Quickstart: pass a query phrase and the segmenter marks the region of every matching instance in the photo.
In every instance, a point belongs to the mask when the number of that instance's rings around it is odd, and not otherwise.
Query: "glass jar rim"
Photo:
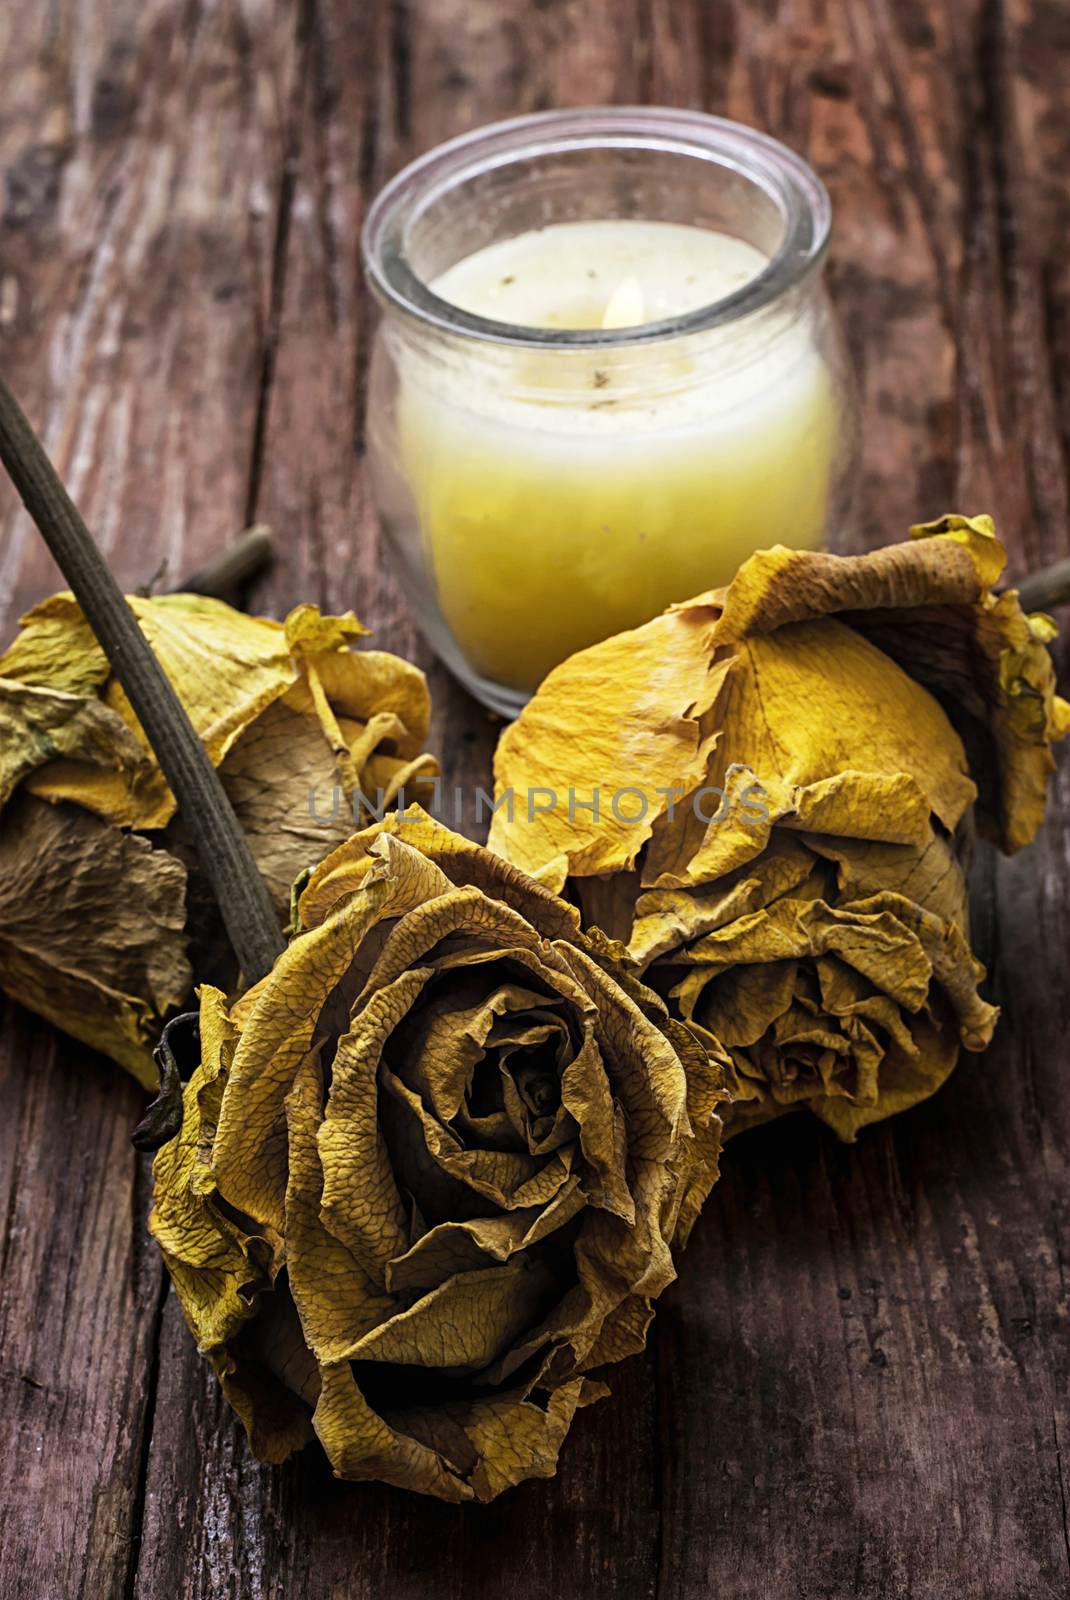
[[[773,138],[747,126],[709,114],[667,107],[592,107],[535,113],[484,126],[437,146],[402,169],[374,198],[362,231],[363,260],[371,286],[383,304],[439,332],[500,344],[542,349],[618,348],[684,337],[746,318],[799,285],[822,262],[831,229],[831,201],[822,180],[800,156]],[[623,329],[549,329],[509,323],[468,312],[437,295],[412,268],[405,253],[409,226],[433,203],[475,175],[520,159],[599,147],[645,149],[706,160],[755,185],[776,208],[783,222],[783,238],[763,269],[733,292],[684,314]]]

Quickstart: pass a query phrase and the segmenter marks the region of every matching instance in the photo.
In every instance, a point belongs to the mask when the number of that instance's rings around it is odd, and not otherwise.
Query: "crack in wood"
[[[302,106],[310,55],[310,42],[313,34],[316,0],[299,0],[295,53],[297,65],[286,120],[275,210],[275,224],[255,417],[251,448],[245,508],[245,525],[250,526],[256,521],[276,364],[285,291],[292,209],[301,159]]]
[[[1056,1414],[1053,1407],[1051,1420],[1061,1502],[1063,1535],[1068,1577],[1070,1577],[1070,1515],[1058,1430]]]
[[[412,128],[412,87],[409,0],[390,0],[390,54],[396,138],[404,145],[410,139]]]
[[[162,1357],[161,1351],[164,1311],[170,1289],[170,1278],[158,1262],[159,1281],[149,1337],[150,1354],[147,1371],[144,1405],[140,1421],[140,1436],[131,1502],[128,1559],[122,1600],[133,1600],[137,1589],[142,1533],[144,1527],[151,1453],[156,1421]],[[137,1225],[144,1230],[144,1218],[139,1216]]]

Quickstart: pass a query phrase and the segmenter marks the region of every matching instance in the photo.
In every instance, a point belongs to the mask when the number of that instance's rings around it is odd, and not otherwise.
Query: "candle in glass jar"
[[[437,376],[412,359],[399,366],[398,445],[440,610],[463,655],[480,676],[522,693],[531,691],[550,668],[577,649],[646,620],[666,605],[727,582],[753,548],[778,542],[806,549],[820,544],[826,523],[837,423],[832,380],[809,323],[760,316],[710,333],[703,344],[667,341],[559,349],[505,348],[493,370],[474,357]],[[429,287],[444,301],[483,318],[528,328],[620,330],[687,314],[729,296],[763,271],[768,259],[747,241],[705,228],[642,219],[557,223],[482,247],[439,274]]]

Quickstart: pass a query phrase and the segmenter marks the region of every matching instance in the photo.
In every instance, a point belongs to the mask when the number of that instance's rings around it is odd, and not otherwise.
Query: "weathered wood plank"
[[[152,1370],[163,1277],[141,1228],[147,1196],[147,1168],[132,1159],[127,1135],[144,1097],[135,1085],[98,1060],[63,1047],[43,1025],[5,1002],[0,1070],[0,1216],[0,1427],[5,1486],[0,1501],[0,1591],[6,1596],[121,1595],[131,1558],[141,1468],[142,1418]]]
[[[719,1585],[756,1594],[894,1592],[908,1571],[935,1565],[944,1594],[973,1574],[1052,1573],[1053,1452],[1035,1432],[1033,1398],[1000,1380],[1004,1368],[974,1372],[989,1348],[973,1324],[993,1315],[981,1246],[964,1254],[954,1230],[979,1227],[941,1175],[940,1144],[967,1155],[953,1100],[915,1115],[901,1133],[871,1135],[861,1152],[841,1152],[809,1130],[777,1130],[736,1147],[679,1286],[660,1314],[655,1353],[617,1378],[615,1402],[579,1422],[555,1484],[527,1487],[488,1512],[449,1511],[379,1490],[332,1485],[312,1456],[250,1486],[232,1424],[218,1433],[218,1398],[188,1363],[157,1411],[143,1580],[146,1595],[176,1565],[188,1594],[218,1593],[237,1549],[239,1570],[273,1571],[278,1593],[704,1594]],[[335,606],[356,603],[385,644],[428,660],[405,615],[368,506],[359,455],[368,309],[358,289],[357,235],[365,193],[412,153],[506,109],[652,94],[757,120],[808,152],[828,176],[837,204],[836,285],[861,368],[870,433],[861,542],[889,536],[949,500],[956,477],[956,421],[966,379],[956,380],[956,303],[963,271],[961,173],[970,121],[943,108],[938,81],[952,47],[948,26],[894,25],[885,14],[794,8],[787,38],[778,8],[734,7],[720,32],[703,6],[655,7],[650,21],[626,6],[527,8],[475,6],[374,14],[360,33],[360,55],[325,5],[314,10],[276,367],[258,513],[295,532],[271,592],[278,604],[300,591]],[[964,1536],[954,1563],[946,1559],[944,1523],[927,1515],[934,1496],[950,1523],[968,1514],[967,1491],[1002,1438],[1001,1462],[1027,1463],[1039,1509],[1015,1524],[990,1493],[985,1568]],[[484,781],[492,731],[439,669],[432,668],[439,738],[451,783]],[[903,138],[896,118],[925,120],[935,108],[948,126],[929,144]],[[937,1118],[920,1175],[906,1153],[925,1118]],[[912,1243],[904,1194],[926,1219],[930,1237]],[[977,1412],[988,1424],[956,1445],[955,1429]],[[972,1204],[980,1204],[989,1175],[970,1164]],[[202,1441],[201,1475],[188,1471],[191,1433]],[[177,1501],[184,1509],[170,1528],[160,1514]],[[571,1556],[578,1528],[599,1530]],[[878,320],[893,336],[878,347],[871,334]],[[1029,1238],[1029,1212],[1017,1220],[1016,1242]],[[184,1558],[188,1527],[206,1530]],[[893,1513],[900,1474],[911,1491]]]
[[[1070,149],[1062,106],[1067,22],[1044,0],[565,0],[306,1],[299,26],[295,7],[209,6],[176,23],[162,2],[143,17],[114,2],[97,46],[72,53],[68,32],[0,23],[0,57],[26,65],[0,109],[0,160],[31,220],[0,231],[0,349],[128,576],[138,578],[192,529],[197,555],[240,522],[247,500],[278,529],[284,559],[262,599],[278,611],[300,597],[358,609],[383,644],[427,662],[381,550],[362,477],[361,410],[370,311],[359,282],[357,235],[367,195],[410,154],[488,118],[545,105],[647,99],[700,106],[765,126],[809,155],[828,180],[838,212],[832,279],[858,365],[867,427],[863,493],[852,545],[881,541],[956,501],[997,510],[1019,569],[1067,552],[1066,448],[1070,433]],[[5,1270],[5,1384],[16,1394],[11,1437],[35,1496],[15,1496],[7,1593],[119,1593],[134,1533],[138,1594],[417,1597],[680,1596],[1042,1597],[1066,1593],[1067,1303],[1065,1290],[1070,773],[1065,762],[1043,843],[1011,864],[983,856],[977,874],[979,934],[1005,1014],[996,1048],[965,1065],[938,1099],[845,1150],[806,1125],[782,1124],[737,1142],[644,1357],[614,1378],[615,1398],[579,1418],[555,1483],[529,1485],[487,1510],[452,1509],[376,1487],[336,1485],[312,1450],[277,1471],[253,1462],[169,1299],[152,1380],[156,1275],[142,1251],[136,1169],[104,1113],[135,1091],[62,1055],[21,1016],[8,1043],[23,1109],[0,1133],[16,1154]],[[149,131],[172,152],[174,197],[191,209],[149,303],[156,326],[133,340],[92,275],[131,215],[109,186],[138,172],[145,207]],[[486,782],[495,726],[435,667],[436,739],[450,784]],[[37,597],[50,581],[18,524],[8,522],[0,578],[14,597]],[[215,246],[198,228],[224,221],[236,294],[213,298]],[[76,1184],[67,1173],[69,1143],[45,1128],[99,1129]],[[68,101],[111,130],[100,149],[53,116]],[[35,1390],[41,1355],[55,1355],[65,1400]],[[48,154],[18,159],[36,144],[62,149],[62,200],[52,196]],[[57,1336],[12,1321],[40,1303]],[[36,1529],[32,1512],[52,1495],[69,1510]],[[89,1307],[73,1297],[88,1272],[104,1289]],[[85,60],[113,62],[96,93]],[[109,43],[124,31],[142,42],[131,57]],[[90,1265],[125,1260],[122,1282]],[[122,1180],[103,1189],[105,1151]]]
[[[1064,762],[1048,826],[1036,849],[1009,863],[984,852],[974,879],[975,911],[1003,1018],[995,1046],[981,1062],[968,1060],[937,1099],[843,1150],[817,1130],[781,1126],[734,1145],[679,1282],[658,1319],[658,1346],[669,1417],[665,1546],[677,1553],[662,1592],[683,1597],[726,1589],[739,1597],[1063,1595],[1068,1583],[1065,1465],[1068,1308],[1062,1262],[1066,1246],[1068,785]],[[780,108],[770,126],[808,150],[828,179],[838,210],[834,279],[861,370],[868,431],[859,538],[868,544],[949,503],[994,509],[1019,571],[1066,550],[1065,413],[1060,417],[1053,377],[1065,355],[1066,275],[1053,221],[1066,201],[1066,132],[1051,113],[1060,68],[1036,50],[1050,14],[1031,7],[871,4],[795,10],[793,35],[744,76],[756,104]],[[717,1374],[712,1404],[687,1404],[698,1372]],[[704,1462],[700,1480],[682,1464]]]
[[[4,93],[0,101],[0,360],[124,582],[143,583],[165,559],[175,574],[231,537],[245,518],[262,375],[276,208],[283,162],[281,134],[293,54],[294,16],[264,0],[235,0],[178,8],[164,0],[38,5],[11,0],[0,9]],[[0,1449],[6,1483],[0,1501],[0,1592],[7,1596],[123,1595],[133,1577],[143,1489],[142,1466],[155,1379],[162,1269],[144,1234],[148,1173],[127,1142],[145,1097],[116,1069],[5,1005],[2,1029],[0,1372]],[[0,619],[6,639],[19,609],[59,587],[58,576],[6,483],[0,484]]]
[[[4,370],[40,429],[61,473],[124,582],[144,582],[164,558],[175,575],[232,536],[244,519],[263,359],[294,15],[266,0],[228,0],[182,13],[164,0],[146,6],[123,0],[99,7],[67,0],[54,13],[21,2],[3,8],[8,82],[38,84],[39,93],[0,111],[7,203],[0,229]],[[21,606],[56,584],[56,573],[7,487],[3,487],[0,610]]]

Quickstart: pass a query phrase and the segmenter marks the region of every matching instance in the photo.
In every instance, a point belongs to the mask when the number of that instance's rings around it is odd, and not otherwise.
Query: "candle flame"
[[[622,279],[611,295],[604,312],[601,325],[604,330],[620,329],[641,325],[645,320],[645,301],[641,285],[635,276],[629,275]]]

